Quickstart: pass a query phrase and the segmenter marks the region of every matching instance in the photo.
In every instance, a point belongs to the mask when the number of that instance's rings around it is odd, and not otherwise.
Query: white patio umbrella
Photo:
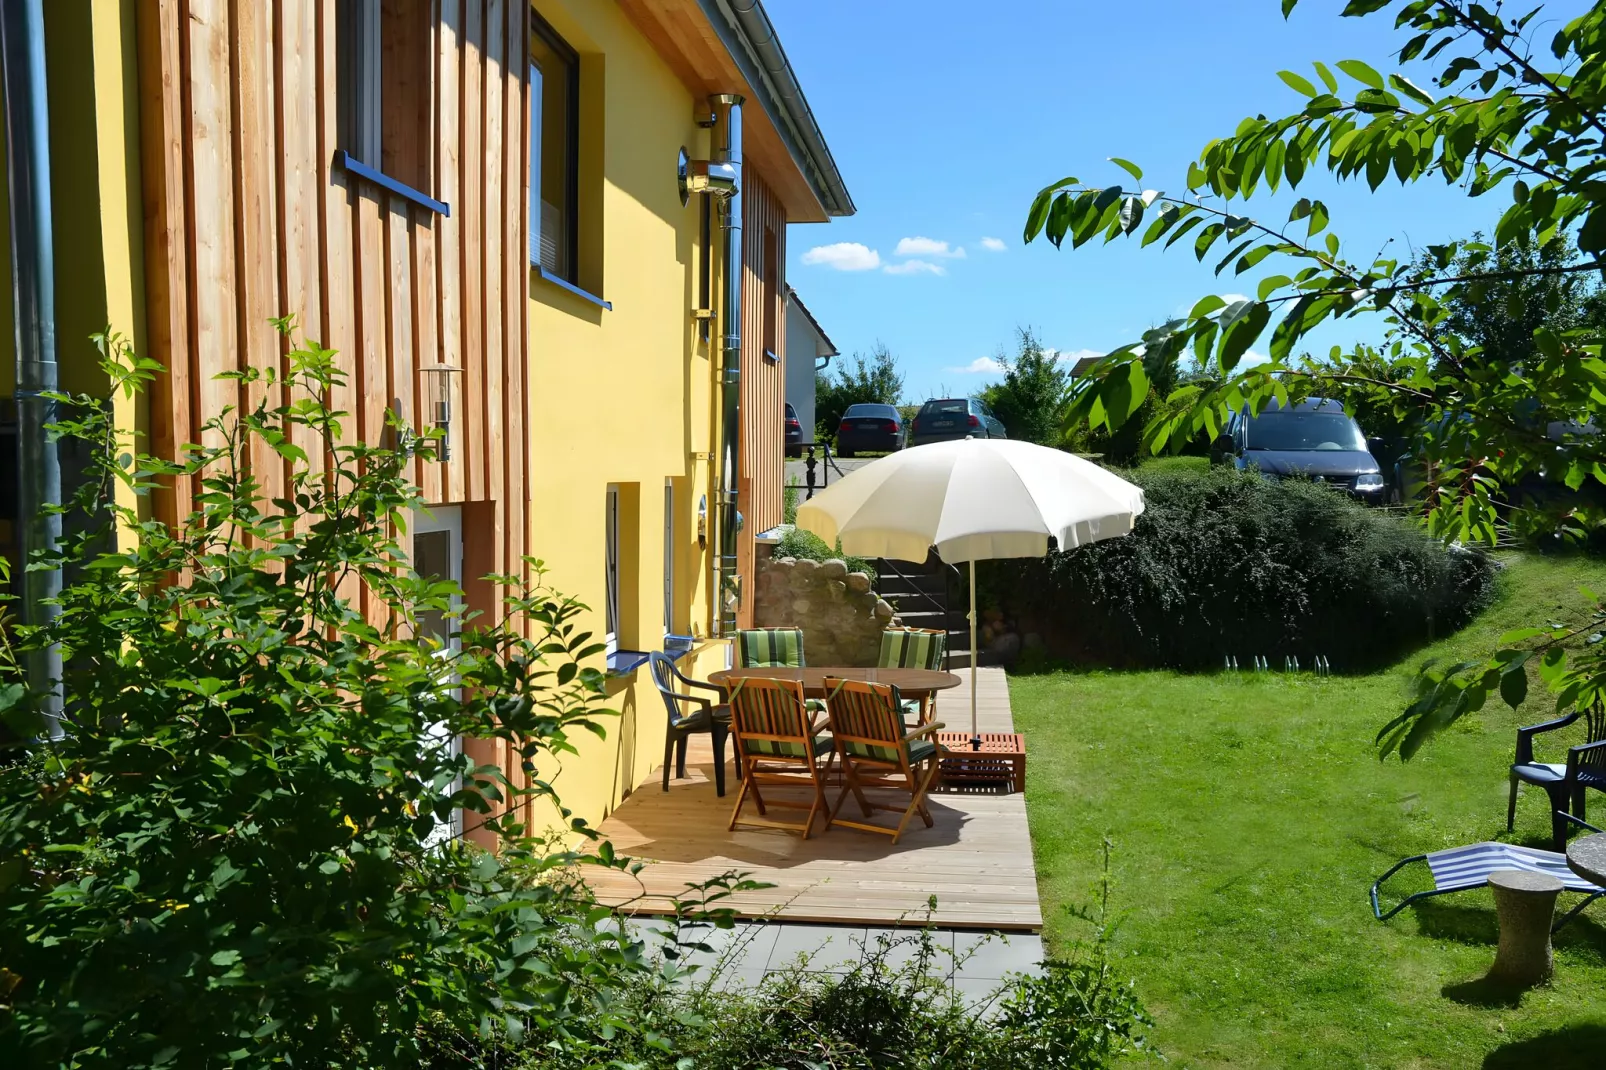
[[[977,617],[975,601],[975,560],[1046,556],[1051,535],[1061,550],[1129,533],[1145,504],[1142,490],[1101,467],[1065,452],[1020,441],[968,439],[909,448],[875,461],[847,475],[799,507],[796,523],[851,555],[923,562],[933,546],[945,563],[969,562],[972,737],[979,748],[976,705]]]

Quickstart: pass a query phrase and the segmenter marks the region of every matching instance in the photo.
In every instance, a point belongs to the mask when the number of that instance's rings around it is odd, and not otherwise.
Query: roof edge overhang
[[[759,0],[697,0],[698,5],[756,95],[756,101],[771,119],[787,151],[800,170],[828,216],[836,217],[854,215],[856,207],[770,20]]]

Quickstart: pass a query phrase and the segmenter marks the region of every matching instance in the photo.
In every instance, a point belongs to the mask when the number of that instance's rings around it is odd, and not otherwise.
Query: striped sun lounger
[[[1558,920],[1553,928],[1558,929],[1606,891],[1580,877],[1570,869],[1564,854],[1497,842],[1486,842],[1407,858],[1396,864],[1374,882],[1370,892],[1373,914],[1380,920],[1386,920],[1411,903],[1426,898],[1485,886],[1490,873],[1503,870],[1520,870],[1548,874],[1560,880],[1566,890],[1584,894],[1586,898]],[[1381,909],[1379,899],[1380,886],[1390,877],[1404,867],[1419,862],[1426,862],[1433,878],[1434,889],[1409,895],[1385,913]]]

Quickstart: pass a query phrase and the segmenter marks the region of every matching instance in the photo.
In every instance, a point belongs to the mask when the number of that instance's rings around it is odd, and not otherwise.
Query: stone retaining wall
[[[891,605],[875,594],[870,577],[864,572],[849,572],[844,560],[834,559],[822,562],[782,556],[759,564],[753,624],[760,628],[803,628],[805,659],[810,666],[874,666],[879,658],[882,630],[900,623]]]

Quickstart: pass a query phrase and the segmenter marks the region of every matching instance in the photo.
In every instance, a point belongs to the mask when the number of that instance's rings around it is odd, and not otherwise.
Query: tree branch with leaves
[[[1043,188],[1030,207],[1023,237],[1076,248],[1096,240],[1174,246],[1188,237],[1197,260],[1214,259],[1214,274],[1240,276],[1261,270],[1251,299],[1204,296],[1190,310],[1111,352],[1075,386],[1067,411],[1069,422],[1113,430],[1132,418],[1149,389],[1144,362],[1154,354],[1195,356],[1204,375],[1178,388],[1143,433],[1150,451],[1173,450],[1202,433],[1215,437],[1230,413],[1340,390],[1409,431],[1409,448],[1430,476],[1422,501],[1423,521],[1438,537],[1493,543],[1507,528],[1523,536],[1580,539],[1606,529],[1606,437],[1593,421],[1606,407],[1606,367],[1598,330],[1538,327],[1521,358],[1479,344],[1453,329],[1451,306],[1492,283],[1557,274],[1597,273],[1606,256],[1606,2],[1555,32],[1545,56],[1530,44],[1542,6],[1509,18],[1501,7],[1461,0],[1351,0],[1342,15],[1368,18],[1392,8],[1397,28],[1412,33],[1396,54],[1401,63],[1435,64],[1430,91],[1400,72],[1385,74],[1356,58],[1314,65],[1315,80],[1289,70],[1278,77],[1306,101],[1284,117],[1253,116],[1203,148],[1179,194],[1141,188],[1145,172],[1132,161],[1113,159],[1139,186],[1094,186],[1070,177]],[[1262,191],[1295,188],[1317,172],[1369,185],[1439,181],[1467,196],[1504,200],[1491,242],[1446,242],[1413,259],[1350,257],[1321,200],[1301,197],[1283,223],[1260,222],[1235,205]],[[1561,704],[1587,703],[1606,690],[1606,664],[1597,645],[1568,650],[1548,631],[1516,637],[1489,662],[1430,671],[1416,702],[1378,736],[1382,750],[1408,756],[1440,727],[1479,707],[1490,690],[1511,699],[1516,686],[1499,686],[1543,644],[1553,670],[1546,678]],[[1319,325],[1366,315],[1382,318],[1384,344],[1312,356],[1300,344]],[[1542,247],[1575,242],[1584,262],[1465,271],[1468,255]],[[1243,357],[1269,330],[1269,362],[1244,367]],[[1557,487],[1556,493],[1528,493],[1539,483]],[[1299,0],[1281,0],[1285,17]]]

